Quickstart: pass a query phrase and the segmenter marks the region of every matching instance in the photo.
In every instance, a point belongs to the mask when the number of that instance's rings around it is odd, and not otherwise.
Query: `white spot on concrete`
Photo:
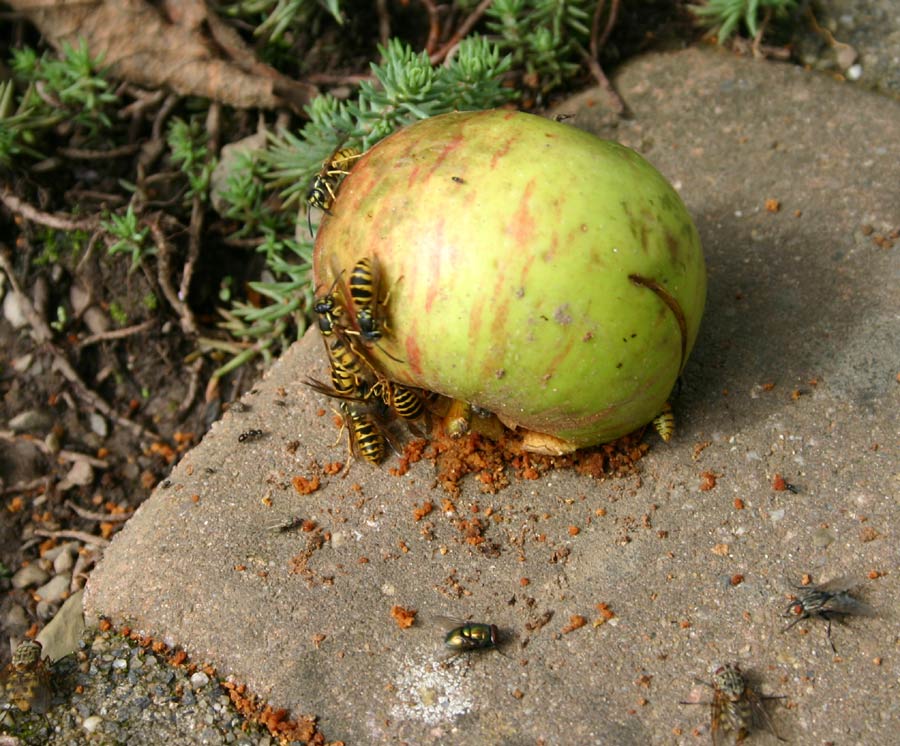
[[[474,704],[474,698],[465,683],[463,673],[457,660],[443,661],[428,657],[416,659],[407,656],[399,667],[400,677],[395,683],[397,703],[391,709],[391,719],[415,720],[431,726],[447,724],[470,711]]]

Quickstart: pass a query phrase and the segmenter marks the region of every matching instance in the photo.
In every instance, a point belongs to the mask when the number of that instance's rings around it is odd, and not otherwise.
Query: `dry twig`
[[[104,547],[109,544],[109,540],[103,538],[89,533],[75,530],[63,530],[49,531],[42,529],[35,529],[35,535],[50,538],[74,539],[89,544]]]
[[[105,160],[132,155],[140,149],[140,143],[131,143],[116,147],[106,150],[98,150],[74,148],[62,147],[58,148],[56,152],[61,155],[74,160]]]
[[[493,0],[482,0],[442,47],[436,52],[430,55],[429,58],[432,64],[440,64],[454,48],[471,30],[478,22],[493,2]]]
[[[579,45],[577,45],[578,50],[593,76],[595,80],[606,96],[609,108],[618,115],[624,114],[626,110],[624,102],[612,86],[598,62],[585,50]]]
[[[440,35],[440,28],[438,10],[433,0],[420,0],[421,4],[425,7],[429,21],[429,31],[424,50],[430,57],[435,51]]]
[[[99,333],[86,337],[77,343],[77,348],[84,348],[102,342],[115,340],[124,338],[147,331],[153,327],[156,323],[156,319],[150,318],[142,323],[122,328]]]
[[[0,192],[0,201],[11,211],[34,223],[47,227],[65,231],[92,231],[99,227],[99,219],[94,217],[79,219],[73,218],[67,215],[52,214],[44,212],[36,208],[12,194],[7,187]]]
[[[160,215],[156,214],[155,219],[147,221],[157,248],[158,269],[157,278],[162,292],[179,317],[182,329],[187,335],[194,336],[199,332],[192,311],[180,298],[171,282],[171,259],[173,250],[160,225]]]
[[[123,522],[128,520],[134,513],[134,511],[123,513],[101,513],[88,510],[78,505],[70,500],[65,500],[64,505],[69,508],[82,518],[98,522]]]
[[[599,59],[599,52],[604,47],[615,24],[618,12],[620,0],[612,0],[607,21],[602,33],[600,31],[600,22],[605,6],[605,0],[599,0],[596,6],[592,21],[589,51],[591,55],[595,60]]]
[[[625,103],[615,90],[606,76],[599,63],[599,54],[609,37],[617,19],[620,0],[611,0],[606,23],[601,33],[601,20],[606,4],[606,0],[598,0],[592,19],[589,48],[587,52],[579,46],[579,51],[597,83],[606,95],[609,107],[618,115],[624,114],[626,110]]]
[[[188,412],[191,407],[199,389],[199,382],[203,367],[203,359],[199,358],[192,363],[188,369],[190,374],[187,391],[184,398],[177,411],[177,416],[182,417]]]
[[[390,17],[387,5],[387,0],[376,0],[376,8],[378,19],[379,41],[382,46],[387,46],[391,36],[390,21]]]
[[[7,486],[3,486],[0,490],[0,494],[4,495],[11,494],[18,494],[31,492],[37,490],[46,491],[50,484],[51,478],[47,476],[42,476],[26,482],[21,482]]]

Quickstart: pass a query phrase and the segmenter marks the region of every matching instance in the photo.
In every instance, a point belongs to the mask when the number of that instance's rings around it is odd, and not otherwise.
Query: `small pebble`
[[[67,550],[60,552],[53,562],[54,573],[58,575],[70,572],[74,564],[74,558],[72,552]]]
[[[97,435],[102,438],[104,438],[108,435],[109,429],[106,419],[101,415],[93,411],[89,416],[89,422],[91,430]]]
[[[819,528],[813,535],[813,543],[816,547],[823,548],[828,546],[835,541],[835,535],[830,530],[823,528]]]
[[[93,715],[88,717],[83,721],[82,726],[87,733],[92,733],[96,731],[102,722],[102,717],[95,715]]]
[[[194,689],[197,689],[207,685],[209,683],[209,679],[208,675],[201,671],[197,671],[190,677],[190,681],[191,685]]]
[[[94,471],[92,466],[86,461],[76,461],[71,468],[66,476],[61,480],[57,486],[59,490],[63,492],[76,486],[86,486],[92,483],[94,479]]]
[[[44,438],[44,443],[49,453],[54,454],[58,454],[62,445],[59,433],[55,430],[51,430]]]
[[[89,331],[93,334],[100,334],[109,330],[112,325],[108,316],[98,307],[92,304],[85,312],[82,318]]]
[[[91,295],[77,279],[69,288],[69,299],[72,309],[73,316],[81,316],[91,303]]]
[[[41,553],[41,559],[48,562],[53,563],[60,554],[64,552],[69,545],[67,544],[60,544],[56,546],[48,548]]]
[[[18,605],[12,605],[6,613],[3,619],[3,625],[10,636],[20,637],[30,625],[30,622],[24,608]]]
[[[11,580],[12,586],[17,589],[23,589],[35,585],[39,585],[44,583],[50,578],[49,573],[41,569],[37,564],[33,563],[22,568],[14,574]]]
[[[49,604],[54,604],[63,600],[64,596],[69,591],[71,580],[71,574],[67,572],[55,576],[48,582],[36,589],[35,593],[44,601]]]
[[[12,359],[12,367],[15,372],[21,374],[25,373],[31,365],[34,359],[34,355],[31,352]]]
[[[49,414],[33,409],[19,413],[8,420],[7,427],[15,433],[28,432],[40,432],[48,430],[52,427],[53,421]]]
[[[8,292],[3,300],[3,314],[8,323],[15,329],[20,329],[27,325],[27,318],[22,301],[22,297],[16,292]]]

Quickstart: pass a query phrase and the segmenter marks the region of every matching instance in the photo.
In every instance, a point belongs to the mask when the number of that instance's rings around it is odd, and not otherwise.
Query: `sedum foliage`
[[[766,14],[774,14],[776,18],[784,16],[796,7],[796,0],[709,0],[703,5],[690,5],[691,12],[697,17],[701,24],[708,27],[716,34],[718,43],[723,44],[743,25],[751,37],[756,37],[760,31],[762,19]]]
[[[306,108],[310,119],[297,136],[285,130],[273,136],[263,157],[269,166],[268,177],[289,205],[305,195],[311,180],[322,164],[337,147],[347,144],[364,151],[395,130],[412,122],[455,110],[474,110],[495,107],[513,100],[517,93],[501,85],[501,76],[509,70],[511,62],[508,57],[501,57],[498,49],[482,36],[466,38],[460,43],[457,53],[447,66],[433,67],[425,53],[416,53],[404,43],[394,39],[380,51],[383,58],[381,64],[371,63],[374,81],[362,81],[356,99],[341,101],[330,95],[319,96]]]
[[[46,53],[40,56],[29,47],[13,50],[11,66],[15,79],[0,83],[0,165],[10,165],[15,158],[23,156],[42,158],[41,143],[47,131],[65,122],[67,128],[77,130],[81,140],[90,141],[113,126],[109,114],[119,99],[112,91],[101,66],[103,60],[91,57],[83,41],[77,48],[65,42],[59,57]],[[25,92],[16,98],[16,82],[21,82]]]
[[[122,215],[114,214],[110,215],[109,220],[101,220],[101,226],[108,236],[107,252],[111,255],[122,254],[129,255],[131,262],[130,271],[134,271],[141,266],[146,256],[155,254],[155,249],[148,246],[148,240],[149,228],[141,224],[131,204]]]
[[[324,10],[339,24],[343,23],[339,0],[238,0],[240,1],[223,3],[221,7],[224,13],[233,17],[242,18],[255,25],[254,34],[271,42],[279,42],[285,34],[301,29],[309,23],[320,9]]]
[[[207,134],[198,119],[184,120],[176,116],[170,121],[166,139],[170,154],[171,161],[180,168],[188,182],[189,187],[185,199],[190,200],[196,197],[206,201],[208,196],[211,175],[216,162],[209,152]]]
[[[564,81],[577,73],[581,66],[583,51],[589,44],[592,15],[597,4],[595,0],[495,0],[487,10],[488,28],[498,36],[500,49],[510,54],[514,67],[522,71],[527,85],[544,93],[560,86]]]

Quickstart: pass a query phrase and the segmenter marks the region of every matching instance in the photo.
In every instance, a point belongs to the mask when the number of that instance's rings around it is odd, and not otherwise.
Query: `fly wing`
[[[440,661],[445,662],[457,657],[463,651],[451,647],[446,644],[447,635],[464,625],[466,622],[457,618],[441,615],[426,614],[420,616],[424,626],[434,629],[434,642],[436,658]]]
[[[837,593],[829,598],[823,606],[823,610],[831,613],[842,614],[866,617],[874,617],[878,616],[878,612],[871,606],[865,602],[851,596],[847,593]]]
[[[713,746],[725,746],[727,737],[726,730],[723,725],[727,718],[726,706],[727,700],[718,690],[715,690],[710,705],[710,733]]]
[[[428,623],[432,624],[446,633],[458,627],[465,625],[466,621],[458,618],[442,615],[428,615],[427,618]]]
[[[849,575],[839,576],[815,586],[815,589],[835,594],[845,592],[863,584],[864,579],[861,575]]]
[[[819,585],[815,588],[833,595],[824,603],[824,610],[835,613],[869,617],[873,617],[878,615],[875,609],[867,603],[849,595],[849,591],[863,584],[866,580],[858,575],[846,575],[837,577]]]
[[[31,691],[31,711],[37,714],[42,715],[47,713],[51,706],[52,694],[50,676],[50,672],[43,661],[40,661],[34,674],[35,678],[34,686]]]
[[[766,730],[774,736],[778,740],[783,742],[787,740],[779,735],[775,727],[771,717],[765,708],[765,701],[773,699],[782,699],[782,696],[762,696],[756,693],[756,691],[748,687],[744,692],[751,706],[751,716],[754,727]]]

